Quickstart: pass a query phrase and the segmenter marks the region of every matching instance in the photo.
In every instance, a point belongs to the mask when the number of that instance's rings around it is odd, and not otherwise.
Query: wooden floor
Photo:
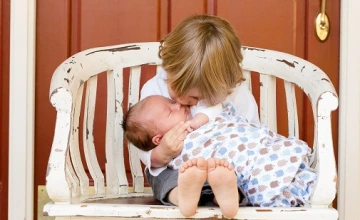
[[[46,203],[51,202],[51,200],[48,196],[46,192],[45,186],[38,186],[38,198],[37,215],[37,219],[40,220],[55,220],[55,217],[45,216],[43,216],[43,208]]]

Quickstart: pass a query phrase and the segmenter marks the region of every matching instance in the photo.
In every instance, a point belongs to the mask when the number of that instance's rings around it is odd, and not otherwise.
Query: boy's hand
[[[179,123],[166,133],[163,137],[161,141],[159,146],[155,147],[152,151],[151,156],[151,161],[152,167],[162,167],[169,163],[171,159],[179,155],[183,148],[185,138],[188,133],[188,130],[190,126],[188,122],[179,122]]]

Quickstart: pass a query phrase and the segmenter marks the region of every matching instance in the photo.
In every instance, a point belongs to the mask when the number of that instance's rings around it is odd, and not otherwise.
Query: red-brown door
[[[37,186],[45,184],[46,167],[52,141],[55,122],[55,110],[49,102],[49,87],[52,74],[56,67],[69,56],[81,50],[93,47],[133,42],[157,41],[170,31],[184,18],[193,14],[211,14],[218,15],[230,21],[237,31],[244,45],[277,50],[293,54],[313,62],[325,71],[338,89],[339,67],[339,0],[329,1],[327,5],[327,13],[331,22],[331,32],[328,40],[323,43],[317,40],[314,29],[314,19],[320,11],[320,1],[298,1],[280,0],[274,1],[252,0],[147,0],[115,0],[57,1],[37,0],[37,7],[36,64],[35,159],[35,207],[37,203]],[[313,129],[312,113],[308,101],[303,97],[299,97],[299,117],[301,126],[300,137],[312,145],[313,133],[306,131]],[[337,114],[333,114],[334,142],[337,148]],[[279,117],[279,132],[286,135],[286,121]],[[103,137],[99,137],[94,143],[101,148]],[[105,111],[100,109],[96,114],[103,118],[105,117]],[[101,154],[98,158],[100,163],[104,164],[105,156]],[[286,113],[286,108],[278,108],[280,114]],[[98,120],[96,126],[105,126],[103,121]],[[104,79],[100,79],[100,84],[106,83]],[[99,98],[98,102],[105,102],[105,99]],[[98,153],[103,154],[104,150],[99,149]],[[256,91],[257,86],[255,81],[254,87]],[[100,98],[105,95],[99,94]],[[280,103],[278,106],[285,106]],[[279,90],[279,95],[283,94]]]

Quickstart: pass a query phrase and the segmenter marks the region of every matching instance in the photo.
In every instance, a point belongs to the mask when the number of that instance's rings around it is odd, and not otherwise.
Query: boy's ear
[[[156,135],[152,138],[152,142],[157,146],[159,145],[162,138],[162,135],[158,134]]]

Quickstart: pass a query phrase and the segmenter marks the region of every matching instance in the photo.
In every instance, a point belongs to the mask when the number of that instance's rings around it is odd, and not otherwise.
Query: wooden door
[[[8,202],[8,143],[9,107],[9,48],[10,40],[9,42],[10,30],[10,0],[4,0],[0,2],[0,66],[0,219],[7,219],[8,207],[7,200]]]
[[[230,21],[237,31],[244,45],[277,50],[293,54],[306,59],[322,68],[329,76],[338,90],[339,42],[339,0],[329,1],[327,5],[327,13],[331,22],[331,33],[329,39],[323,43],[319,42],[316,38],[314,30],[314,19],[320,11],[320,1],[298,1],[280,0],[274,1],[252,0],[134,0],[99,0],[57,1],[37,0],[36,70],[35,155],[35,207],[36,205],[37,186],[45,184],[46,167],[52,141],[55,122],[55,110],[49,102],[49,86],[52,73],[61,62],[71,55],[81,50],[94,47],[132,42],[153,41],[159,41],[183,19],[191,14],[207,14],[218,15]],[[312,115],[309,102],[300,93],[298,106],[300,110],[299,117],[301,126],[300,137],[312,145],[313,134],[306,131],[313,128]],[[104,164],[104,135],[95,133],[95,143],[100,164]],[[105,109],[98,108],[96,112],[95,126],[100,130],[105,129]],[[279,117],[279,133],[287,134],[286,119]],[[97,99],[98,105],[106,106],[105,102],[106,90],[100,90]],[[333,114],[334,142],[337,148],[337,114]],[[285,115],[286,111],[280,102],[278,112]],[[100,77],[99,82],[103,87],[106,83],[106,79]],[[254,86],[255,93],[259,88],[259,84],[255,79]],[[145,82],[152,74],[148,74],[141,82]],[[279,96],[284,94],[279,90]]]

